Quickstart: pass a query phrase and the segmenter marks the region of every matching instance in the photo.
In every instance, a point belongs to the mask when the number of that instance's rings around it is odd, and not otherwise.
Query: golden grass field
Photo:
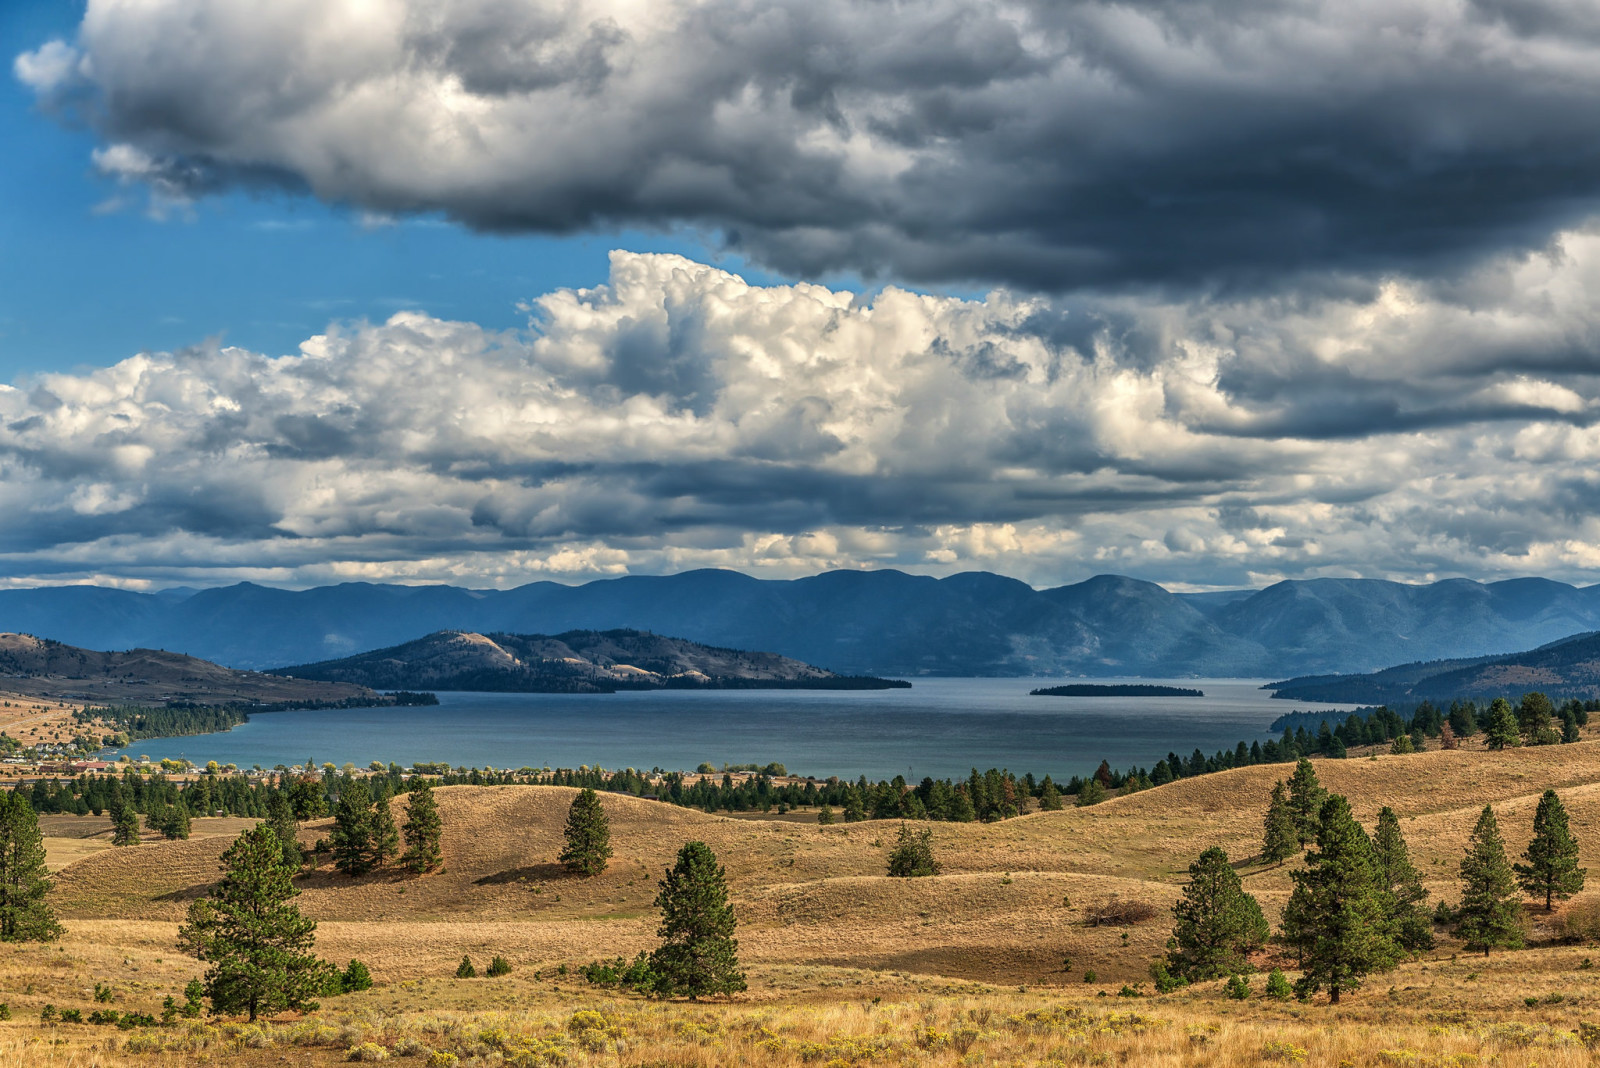
[[[200,969],[174,947],[177,921],[217,874],[217,859],[243,821],[196,821],[194,839],[84,852],[67,816],[48,820],[57,909],[69,932],[57,946],[0,946],[0,996],[14,1016],[0,1027],[0,1064],[327,1063],[364,1055],[418,1056],[416,1063],[655,1065],[1062,1064],[1590,1065],[1580,1024],[1600,1024],[1600,948],[1557,941],[1557,922],[1566,912],[1600,909],[1600,881],[1552,918],[1529,907],[1530,949],[1483,958],[1441,937],[1438,949],[1368,983],[1337,1006],[1266,1001],[1258,974],[1251,1000],[1229,1001],[1215,982],[1164,996],[1120,997],[1162,951],[1187,866],[1205,846],[1225,847],[1274,924],[1288,894],[1293,863],[1268,870],[1252,862],[1268,790],[1289,768],[1275,765],[1220,773],[1066,812],[1039,813],[992,825],[931,824],[941,876],[897,881],[882,875],[895,822],[835,826],[728,818],[604,794],[615,856],[603,876],[577,880],[554,864],[571,789],[538,787],[448,787],[436,791],[445,826],[445,871],[424,877],[384,872],[353,881],[324,868],[302,877],[301,909],[319,921],[318,951],[341,965],[353,956],[370,965],[374,989],[327,1000],[316,1014],[250,1028],[204,1021],[148,1031],[38,1023],[43,1004],[91,1010],[94,983],[115,987],[118,1008],[152,1012]],[[1434,895],[1455,899],[1455,867],[1482,803],[1493,802],[1512,852],[1522,851],[1538,794],[1549,785],[1561,791],[1580,841],[1600,851],[1600,742],[1501,752],[1461,751],[1316,762],[1325,787],[1346,794],[1369,827],[1383,803],[1399,812],[1416,863]],[[653,1003],[588,986],[571,967],[653,946],[655,883],[685,839],[704,839],[727,867],[751,990],[726,1003]],[[1125,927],[1085,925],[1085,911],[1113,897],[1156,905],[1155,919]],[[501,979],[453,979],[463,953],[482,966],[498,952],[516,969]],[[305,843],[328,834],[324,823],[303,826]]]

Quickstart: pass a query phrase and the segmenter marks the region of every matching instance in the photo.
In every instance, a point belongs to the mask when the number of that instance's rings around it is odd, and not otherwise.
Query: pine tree
[[[271,828],[283,847],[283,863],[298,870],[304,861],[298,842],[298,829],[291,800],[281,791],[274,791],[268,796],[266,825]]]
[[[403,831],[406,844],[405,862],[411,871],[420,874],[434,870],[442,863],[442,823],[431,787],[426,779],[418,778],[413,786],[408,803]]]
[[[113,815],[114,821],[112,843],[116,847],[136,846],[140,844],[140,816],[130,805],[121,804]]]
[[[384,867],[400,853],[400,841],[394,818],[389,794],[386,788],[380,787],[373,805],[371,820],[371,866],[375,869]]]
[[[604,871],[612,854],[609,842],[609,821],[594,790],[585,788],[573,798],[565,828],[565,847],[558,858],[571,873],[587,877],[595,876]]]
[[[690,841],[680,849],[675,866],[666,873],[654,903],[663,913],[658,933],[664,943],[651,954],[650,966],[657,979],[657,990],[664,995],[685,994],[693,998],[708,994],[723,994],[744,990],[746,985],[737,961],[736,919],[728,898],[725,873],[705,842]]]
[[[1482,949],[1487,957],[1493,947],[1518,948],[1524,943],[1513,872],[1507,860],[1503,843],[1492,808],[1486,804],[1479,818],[1460,866],[1462,897],[1457,913],[1458,920],[1456,932],[1470,950]]]
[[[1088,807],[1101,803],[1107,799],[1107,791],[1099,779],[1092,777],[1082,782],[1075,803],[1076,807]]]
[[[1310,760],[1301,757],[1289,781],[1288,805],[1294,818],[1299,845],[1304,845],[1313,840],[1318,832],[1321,808],[1327,795],[1317,778],[1315,770]]]
[[[828,826],[833,824],[835,820],[834,812],[831,806],[826,803],[824,803],[819,806],[817,817],[818,824],[822,826]]]
[[[1520,734],[1517,719],[1508,702],[1503,698],[1496,698],[1491,705],[1489,712],[1489,721],[1485,731],[1485,740],[1487,748],[1495,751],[1520,745]]]
[[[1424,905],[1427,895],[1421,884],[1420,877],[1409,858],[1409,852],[1396,815],[1391,808],[1385,806],[1380,812],[1376,833],[1373,840],[1374,854],[1385,885],[1393,899],[1394,909],[1392,917],[1396,939],[1405,951],[1415,953],[1432,948],[1434,942],[1431,918]]]
[[[1538,692],[1530,692],[1523,695],[1516,711],[1518,729],[1524,740],[1524,744],[1533,745],[1550,744],[1558,739],[1551,726],[1551,719],[1555,711],[1553,704],[1545,694]]]
[[[933,855],[931,830],[924,828],[919,831],[912,831],[903,821],[899,829],[897,842],[889,857],[887,874],[892,877],[919,877],[937,875],[941,869]]]
[[[217,1013],[247,1012],[253,1022],[261,1012],[315,1007],[314,999],[325,987],[334,969],[311,953],[316,923],[300,914],[292,899],[300,892],[292,884],[295,869],[283,863],[283,844],[268,826],[260,825],[242,834],[221,857],[226,873],[208,897],[193,902],[180,933],[180,944],[211,965],[204,977],[205,992]]]
[[[44,850],[36,813],[21,791],[0,790],[0,942],[27,941],[55,941],[63,932],[46,901],[49,883]]]
[[[1544,898],[1546,911],[1552,911],[1555,900],[1568,898],[1583,888],[1587,870],[1578,866],[1579,846],[1570,831],[1567,812],[1554,790],[1547,789],[1541,797],[1533,821],[1533,835],[1525,854],[1526,864],[1514,864],[1513,868],[1523,889],[1530,895]]]
[[[1296,989],[1304,997],[1326,987],[1333,1003],[1338,1003],[1343,990],[1359,988],[1365,974],[1390,969],[1398,962],[1402,952],[1392,928],[1393,901],[1383,884],[1371,843],[1352,816],[1347,799],[1333,794],[1323,804],[1316,838],[1317,850],[1308,855],[1306,870],[1292,873],[1295,886],[1283,916],[1283,937],[1300,955],[1303,975]]]
[[[1245,892],[1223,849],[1211,846],[1189,868],[1190,880],[1173,911],[1175,922],[1168,944],[1168,969],[1192,983],[1250,970],[1248,955],[1264,945],[1270,931],[1255,897]]]
[[[1295,816],[1289,805],[1285,784],[1281,780],[1274,784],[1264,820],[1262,858],[1266,863],[1279,864],[1300,851],[1301,843]]]
[[[1478,726],[1473,705],[1469,702],[1464,704],[1458,701],[1452,703],[1448,721],[1454,732],[1460,738],[1470,737],[1477,732]]]
[[[370,794],[364,780],[352,779],[342,785],[334,816],[335,822],[331,837],[331,848],[336,868],[353,877],[361,875],[371,870],[372,852],[372,823],[373,809]]]
[[[1047,775],[1040,796],[1040,805],[1041,811],[1060,811],[1064,807],[1062,797],[1058,787]]]

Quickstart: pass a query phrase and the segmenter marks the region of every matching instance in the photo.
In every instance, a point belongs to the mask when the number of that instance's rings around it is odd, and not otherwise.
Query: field
[[[149,1031],[38,1022],[44,1004],[90,1011],[96,982],[114,988],[117,1008],[153,1012],[200,969],[175,949],[176,922],[217,875],[217,859],[242,821],[196,821],[194,839],[90,851],[93,817],[51,817],[46,828],[58,877],[52,899],[69,932],[57,946],[0,946],[0,991],[14,1018],[0,1026],[0,1064],[327,1063],[370,1041],[394,1056],[446,1049],[466,1063],[651,1065],[1066,1064],[1589,1065],[1581,1024],[1600,1023],[1600,949],[1566,936],[1569,918],[1600,916],[1600,882],[1550,917],[1529,907],[1530,949],[1483,958],[1442,937],[1438,949],[1381,976],[1339,1004],[1266,1001],[1258,974],[1249,1001],[1230,1001],[1216,983],[1154,997],[1145,970],[1162,949],[1187,866],[1206,845],[1222,845],[1275,924],[1295,865],[1266,868],[1252,861],[1268,790],[1286,766],[1242,769],[1172,784],[1094,806],[982,825],[931,824],[942,875],[897,881],[882,874],[897,823],[833,825],[723,818],[625,797],[604,796],[615,854],[607,873],[587,881],[567,876],[554,862],[571,789],[538,787],[449,787],[437,791],[445,829],[446,871],[422,878],[386,872],[351,881],[325,867],[302,877],[299,905],[319,922],[318,951],[339,963],[358,957],[372,968],[374,989],[326,1000],[318,1013],[253,1028],[199,1021]],[[1455,900],[1455,867],[1482,803],[1493,801],[1512,853],[1523,849],[1539,791],[1559,788],[1581,843],[1600,844],[1600,742],[1500,752],[1462,751],[1316,762],[1324,785],[1349,797],[1369,828],[1383,803],[1395,808],[1431,894]],[[704,839],[727,867],[751,990],[728,1003],[651,1003],[587,985],[573,966],[653,946],[655,883],[682,841]],[[482,966],[502,953],[515,970],[501,979],[453,979],[463,953]],[[1151,919],[1091,926],[1089,913],[1111,903],[1150,906]],[[329,833],[326,822],[302,827],[306,844]]]

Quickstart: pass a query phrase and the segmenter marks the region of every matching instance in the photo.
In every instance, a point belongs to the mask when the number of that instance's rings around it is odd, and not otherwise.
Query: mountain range
[[[1457,698],[1491,699],[1500,696],[1514,700],[1527,691],[1540,691],[1555,700],[1573,698],[1592,699],[1600,689],[1600,631],[1568,637],[1531,650],[1507,655],[1404,664],[1369,674],[1318,676],[1291,679],[1273,685],[1274,696],[1285,699],[1413,706],[1426,699],[1441,705]]]
[[[440,630],[556,634],[571,630],[642,629],[723,647],[768,650],[847,675],[1104,676],[1282,676],[1373,671],[1399,662],[1485,656],[1525,649],[1600,627],[1600,589],[1532,578],[1483,584],[1462,578],[1415,586],[1379,580],[1325,579],[1284,581],[1261,590],[1177,595],[1152,582],[1110,575],[1042,591],[1001,575],[975,571],[938,579],[891,570],[830,572],[796,580],[764,580],[725,570],[698,570],[664,577],[634,576],[571,586],[542,581],[506,590],[354,583],[294,591],[249,584],[148,594],[88,585],[0,591],[0,627],[93,648],[168,647],[234,667],[264,668],[326,660],[397,645]]]
[[[720,648],[636,630],[622,629],[605,631],[573,631],[553,636],[441,631],[409,643],[346,658],[280,669],[278,673],[296,678],[348,683],[379,689],[563,693],[611,693],[620,690],[675,689],[884,689],[909,684],[864,677],[845,677],[777,654]]]

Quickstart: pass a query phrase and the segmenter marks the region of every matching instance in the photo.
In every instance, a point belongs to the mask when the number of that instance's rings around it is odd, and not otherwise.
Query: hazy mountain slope
[[[87,587],[0,591],[0,627],[97,648],[144,646],[179,650],[238,667],[265,667],[327,660],[397,645],[438,630],[553,634],[573,630],[642,629],[717,646],[768,650],[847,675],[1301,675],[1373,671],[1395,663],[1508,653],[1600,627],[1600,591],[1536,578],[1484,584],[1459,579],[1419,586],[1374,580],[1325,579],[1283,582],[1262,590],[1176,596],[1155,583],[1110,575],[1043,591],[999,575],[977,571],[939,579],[891,570],[833,572],[791,581],[761,580],[727,570],[698,570],[670,576],[633,576],[572,586],[543,581],[504,591],[353,583],[292,592],[245,584],[196,592],[150,595]]]

